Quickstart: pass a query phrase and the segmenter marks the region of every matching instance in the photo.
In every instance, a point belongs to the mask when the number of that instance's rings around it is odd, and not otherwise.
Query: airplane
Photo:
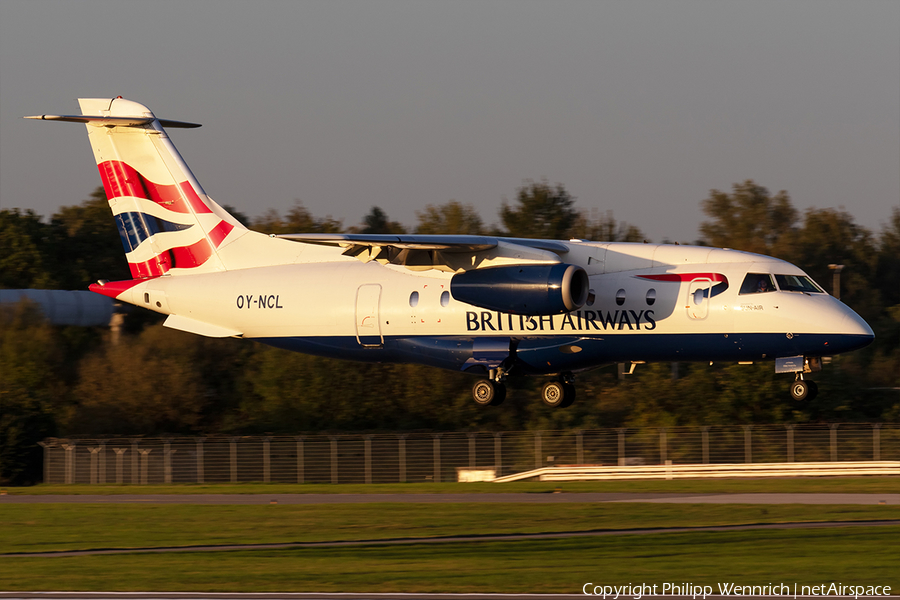
[[[776,373],[794,373],[789,393],[798,402],[815,398],[818,387],[807,375],[822,369],[822,358],[863,348],[874,340],[873,331],[858,314],[827,293],[799,268],[778,258],[728,249],[681,245],[530,239],[467,235],[265,234],[249,230],[206,194],[170,140],[166,128],[192,128],[200,125],[158,118],[143,104],[119,97],[79,99],[82,115],[39,115],[25,118],[84,123],[132,274],[130,281],[99,281],[89,286],[90,291],[166,315],[164,326],[204,336],[244,338],[295,351],[356,361],[417,363],[481,376],[472,387],[473,400],[483,406],[499,406],[506,396],[505,380],[513,376],[549,376],[540,393],[546,406],[564,408],[575,400],[574,374],[609,364],[635,365],[653,361],[775,362]]]

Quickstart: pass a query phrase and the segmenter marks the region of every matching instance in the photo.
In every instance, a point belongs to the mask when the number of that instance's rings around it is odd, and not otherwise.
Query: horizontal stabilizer
[[[82,115],[37,115],[23,117],[27,119],[54,121],[75,122],[89,124],[96,126],[114,127],[125,126],[143,126],[152,123],[157,118],[153,117],[121,117]],[[164,127],[177,128],[196,128],[202,126],[200,124],[163,119],[159,119],[159,123]]]
[[[203,322],[180,315],[173,314],[167,318],[163,325],[170,328],[208,337],[218,338],[229,337],[237,337],[242,335],[241,332],[227,328]]]

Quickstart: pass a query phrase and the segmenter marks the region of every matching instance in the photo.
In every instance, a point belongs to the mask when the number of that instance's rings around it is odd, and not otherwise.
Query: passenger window
[[[440,300],[440,305],[443,307],[447,307],[449,304],[450,299],[450,295],[448,291],[444,291],[441,295]]]
[[[770,274],[760,274],[748,273],[743,281],[739,294],[750,294],[771,292],[776,290]]]
[[[413,291],[410,296],[409,301],[409,302],[410,307],[416,307],[418,303],[419,299],[419,295],[418,291]]]

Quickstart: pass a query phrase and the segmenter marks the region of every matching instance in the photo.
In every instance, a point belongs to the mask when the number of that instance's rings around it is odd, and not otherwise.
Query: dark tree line
[[[600,369],[579,375],[579,399],[569,410],[551,411],[535,400],[541,379],[512,379],[507,402],[496,410],[480,410],[470,398],[471,376],[414,365],[360,364],[308,356],[237,340],[204,338],[160,327],[160,316],[136,308],[126,316],[126,334],[113,346],[106,328],[53,327],[45,323],[36,308],[25,303],[0,310],[0,480],[27,482],[40,477],[40,439],[53,435],[232,434],[407,430],[507,430],[827,421],[900,420],[900,394],[887,388],[900,388],[900,207],[894,207],[886,224],[876,233],[857,224],[849,213],[833,209],[796,210],[786,192],[775,194],[748,180],[725,192],[713,190],[701,204],[705,217],[698,243],[771,254],[797,264],[831,291],[829,264],[842,264],[841,297],[876,329],[876,343],[864,350],[836,358],[817,378],[821,392],[813,402],[801,406],[787,398],[785,376],[775,376],[771,365],[680,364],[676,379],[670,364],[640,365],[635,375],[619,380],[614,369]],[[83,289],[97,279],[128,279],[130,274],[101,188],[79,205],[62,208],[47,221],[30,211],[0,210],[0,288]],[[610,212],[580,210],[562,184],[528,181],[499,209],[499,225],[486,225],[474,207],[454,201],[424,207],[412,232],[642,242],[645,237],[636,226],[616,221]],[[399,233],[407,229],[374,206],[356,226],[348,227],[331,217],[314,217],[299,201],[284,216],[273,209],[254,219],[232,211],[238,219],[265,233],[323,232]]]

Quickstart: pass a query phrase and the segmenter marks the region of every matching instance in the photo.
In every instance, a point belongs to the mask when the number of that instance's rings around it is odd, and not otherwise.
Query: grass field
[[[6,488],[8,494],[229,494],[310,493],[472,493],[551,492],[559,489],[567,493],[600,492],[666,492],[689,493],[749,493],[756,492],[781,493],[900,493],[900,477],[881,477],[836,477],[731,479],[610,481],[549,483],[545,482],[479,483],[415,483],[393,484],[294,484],[272,483],[209,484],[141,485],[42,485]]]
[[[596,585],[661,584],[672,582],[711,585],[730,582],[745,585],[780,583],[807,585],[834,582],[891,585],[895,593],[900,582],[897,566],[898,527],[806,531],[800,534],[790,531],[767,531],[673,534],[606,538],[375,547],[162,554],[140,554],[39,559],[33,558],[5,558],[0,561],[0,587],[7,590],[176,591],[507,592],[539,592],[580,593],[585,582]]]
[[[840,582],[891,585],[895,594],[900,588],[900,527],[857,527],[808,530],[771,530],[676,533],[583,538],[242,551],[104,555],[43,558],[0,557],[0,590],[164,591],[217,591],[580,592],[583,585],[684,582],[705,585],[733,582],[745,584]],[[123,504],[110,499],[102,504],[0,504],[0,553],[85,549],[408,538],[500,533],[524,533],[815,521],[858,521],[900,518],[900,505],[758,505],[573,503],[569,504],[477,503],[425,504],[211,505]],[[508,491],[543,493],[554,491],[552,483],[512,484],[418,484],[375,486],[302,486],[251,484],[232,486],[44,486],[6,490],[10,493],[243,493],[437,492]],[[831,492],[896,493],[898,478],[626,482],[561,484],[564,492]]]
[[[13,504],[0,506],[0,553],[29,552],[107,548],[135,548],[144,547],[384,539],[493,534],[587,531],[768,523],[900,519],[900,506],[813,505],[613,504],[606,503],[553,505],[533,504],[449,504],[443,505],[379,503],[375,504],[308,505],[249,505]]]

